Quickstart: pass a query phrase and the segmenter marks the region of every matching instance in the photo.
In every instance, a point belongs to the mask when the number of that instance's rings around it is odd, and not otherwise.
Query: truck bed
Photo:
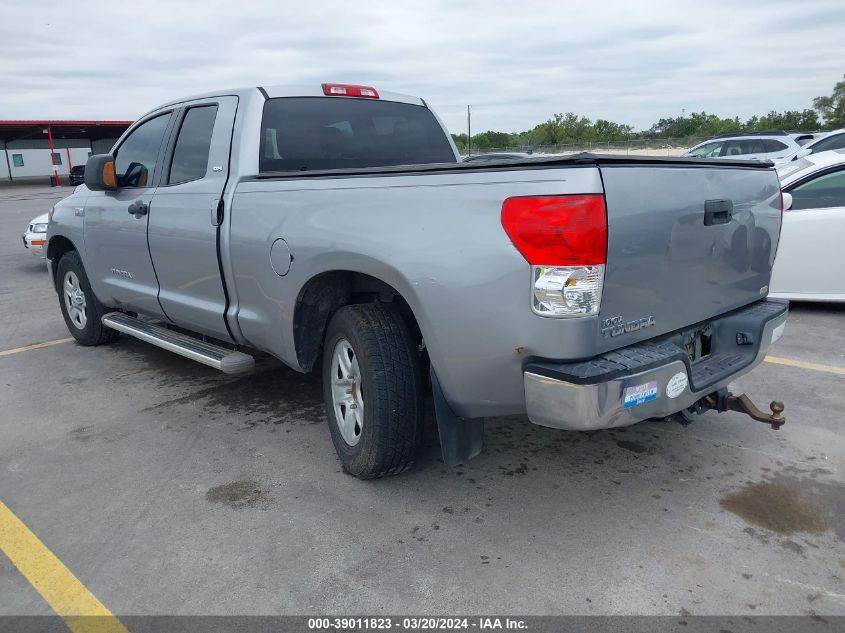
[[[457,413],[470,417],[523,412],[522,370],[531,359],[581,360],[666,334],[758,301],[765,296],[779,229],[780,211],[778,179],[770,163],[666,157],[627,157],[580,154],[564,157],[543,157],[512,161],[262,173],[240,178],[232,203],[229,264],[237,295],[232,301],[242,333],[252,346],[269,351],[297,367],[293,335],[279,336],[271,326],[281,316],[286,333],[294,331],[294,307],[301,289],[315,276],[335,270],[348,270],[376,278],[392,286],[408,303],[418,321],[433,364]],[[604,193],[607,205],[608,253],[601,309],[599,315],[560,319],[539,316],[530,309],[531,267],[501,227],[502,202],[509,197]],[[290,273],[281,279],[266,266],[264,252],[274,240],[284,238],[295,258]],[[705,201],[730,198],[736,211],[728,223],[704,227]],[[613,337],[605,332],[608,319],[622,327]],[[624,327],[631,322],[648,322],[647,328]]]

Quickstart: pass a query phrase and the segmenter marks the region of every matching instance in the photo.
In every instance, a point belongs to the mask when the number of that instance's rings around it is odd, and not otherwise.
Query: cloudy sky
[[[473,104],[473,130],[525,130],[555,113],[568,111],[645,128],[660,118],[703,109],[724,116],[747,116],[768,111],[812,107],[812,97],[828,93],[845,72],[845,2],[838,0],[649,1],[439,0],[278,1],[128,2],[52,2],[0,0],[0,119],[71,118],[132,119],[163,101],[216,88],[281,84],[358,83],[422,96],[439,112],[452,132],[466,131],[466,104]]]

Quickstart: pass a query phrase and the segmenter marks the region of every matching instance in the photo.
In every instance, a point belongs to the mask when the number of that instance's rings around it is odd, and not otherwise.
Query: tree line
[[[521,132],[487,131],[472,135],[471,146],[473,152],[500,148],[533,147],[544,145],[578,144],[665,138],[685,138],[708,137],[729,133],[777,130],[802,131],[813,131],[845,127],[845,75],[842,81],[836,83],[831,95],[816,97],[813,101],[813,108],[780,112],[772,110],[768,114],[751,117],[743,121],[739,117],[725,118],[703,111],[677,117],[661,118],[648,129],[637,131],[630,125],[600,119],[594,120],[571,112],[554,114],[551,118],[529,130]],[[467,151],[467,134],[451,134],[461,152]]]

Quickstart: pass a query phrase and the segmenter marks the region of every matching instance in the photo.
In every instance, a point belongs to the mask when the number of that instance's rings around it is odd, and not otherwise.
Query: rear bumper
[[[590,360],[572,363],[534,362],[527,365],[524,372],[524,381],[527,415],[532,422],[539,425],[570,430],[591,430],[629,425],[648,418],[662,418],[686,409],[705,396],[727,385],[730,381],[752,369],[763,360],[769,348],[784,332],[789,303],[765,299],[698,326],[712,326],[712,345],[710,357],[692,365],[682,345],[683,331],[610,352]]]

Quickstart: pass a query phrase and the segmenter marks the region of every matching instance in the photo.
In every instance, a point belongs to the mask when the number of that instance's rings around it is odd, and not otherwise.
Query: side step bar
[[[103,325],[195,361],[219,370],[227,374],[237,374],[252,371],[255,363],[253,356],[199,340],[192,337],[157,325],[143,321],[120,312],[111,312],[101,317]]]

